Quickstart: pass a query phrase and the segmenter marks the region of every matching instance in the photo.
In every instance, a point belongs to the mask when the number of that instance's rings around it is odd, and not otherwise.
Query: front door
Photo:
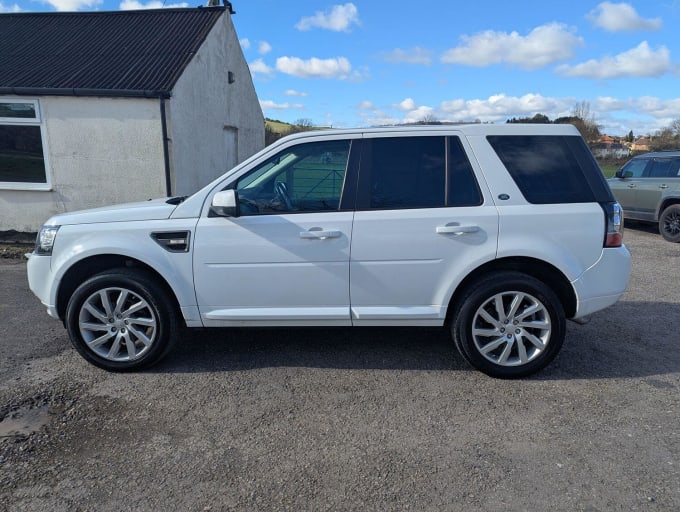
[[[343,208],[343,186],[347,170],[351,140],[332,140],[296,145],[283,150],[228,186],[236,189],[239,199],[240,217],[202,217],[197,226],[194,244],[194,269],[197,300],[204,326],[260,324],[265,325],[349,325],[349,261],[353,216],[352,207]]]

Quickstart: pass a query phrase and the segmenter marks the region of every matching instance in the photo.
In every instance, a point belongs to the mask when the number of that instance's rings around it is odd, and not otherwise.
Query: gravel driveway
[[[140,374],[110,374],[86,364],[71,347],[61,324],[49,318],[27,288],[24,262],[0,260],[0,510],[22,511],[71,510],[115,511],[130,510],[423,510],[680,511],[680,245],[669,244],[653,231],[636,226],[626,230],[625,239],[633,255],[633,272],[629,290],[618,305],[595,315],[587,326],[569,323],[566,344],[555,362],[539,375],[522,381],[496,381],[465,366],[442,329],[264,329],[191,332],[163,364]]]

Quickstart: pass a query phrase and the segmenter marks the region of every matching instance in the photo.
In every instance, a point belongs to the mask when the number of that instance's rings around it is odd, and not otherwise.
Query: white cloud
[[[462,44],[445,52],[441,58],[442,62],[480,67],[502,63],[514,65],[527,70],[536,69],[553,63],[571,58],[575,48],[583,44],[582,38],[575,35],[573,30],[560,23],[551,23],[534,28],[528,35],[522,36],[515,32],[508,33],[504,32],[488,31],[481,32],[471,36],[462,36]]]
[[[290,89],[284,92],[285,96],[303,97],[307,97],[308,93]]]
[[[348,59],[344,57],[325,59],[312,58],[307,60],[303,60],[296,57],[286,57],[281,57],[276,60],[276,69],[286,74],[304,78],[329,78],[346,79],[351,71],[351,65]]]
[[[272,49],[271,45],[267,42],[262,40],[259,44],[258,51],[261,55],[264,55],[270,52]]]
[[[251,43],[249,39],[247,38],[241,38],[243,39],[239,39],[239,42],[242,48],[242,49],[246,50],[250,48],[251,47]]]
[[[42,2],[51,5],[58,11],[77,11],[84,8],[91,8],[102,4],[104,0],[42,0]]]
[[[432,51],[419,47],[415,47],[411,49],[405,50],[398,48],[384,54],[384,58],[387,62],[398,63],[418,64],[425,65],[430,65],[432,60]]]
[[[656,77],[671,71],[670,53],[667,47],[661,46],[656,51],[651,49],[645,40],[636,47],[613,57],[606,56],[600,60],[593,59],[573,66],[563,65],[558,67],[557,71],[564,76],[600,79],[606,79],[626,77]]]
[[[188,3],[184,2],[172,4],[163,3],[162,1],[158,0],[152,0],[146,3],[142,3],[137,0],[123,0],[120,4],[120,10],[134,10],[149,9],[172,8],[183,8],[188,7]],[[101,0],[97,0],[97,3],[101,3]],[[57,0],[50,0],[55,1]]]
[[[263,59],[258,59],[248,64],[249,68],[250,68],[251,74],[272,75],[274,70],[263,61]]]
[[[331,10],[326,12],[318,11],[312,16],[302,18],[294,27],[303,32],[312,28],[320,28],[335,31],[341,31],[348,32],[350,25],[360,23],[358,15],[358,8],[352,3],[347,3],[343,5],[334,5]]]
[[[6,6],[2,3],[0,1],[0,13],[14,13],[22,11],[18,4],[14,3],[16,4]]]
[[[440,106],[442,120],[467,122],[477,120],[485,122],[493,122],[502,121],[514,117],[531,117],[539,112],[552,118],[567,115],[576,102],[573,98],[551,98],[536,94],[529,94],[519,97],[508,96],[504,94],[497,94],[485,99],[474,99],[468,100],[458,99],[442,102]]]
[[[408,111],[413,110],[417,108],[415,101],[411,98],[405,98],[403,101],[396,105],[394,105],[394,107],[400,110],[404,111]]]
[[[586,16],[594,25],[611,32],[649,30],[658,30],[662,27],[662,22],[661,18],[650,18],[646,19],[639,16],[633,6],[628,3],[614,3],[606,1],[601,3]]]
[[[263,110],[280,110],[299,109],[303,109],[304,105],[297,103],[291,104],[287,102],[285,103],[276,103],[271,100],[260,100],[260,105]]]
[[[434,113],[434,109],[428,106],[420,106],[408,112],[405,116],[403,122],[408,123],[415,123],[423,120],[433,115]],[[437,117],[436,115],[433,117]]]
[[[371,101],[365,100],[366,101],[362,101],[358,106],[358,109],[363,110],[368,110],[375,109],[375,105]]]

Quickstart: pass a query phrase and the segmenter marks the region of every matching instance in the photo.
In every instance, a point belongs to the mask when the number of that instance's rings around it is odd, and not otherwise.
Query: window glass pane
[[[651,169],[650,173],[650,177],[669,177],[678,175],[677,161],[669,158],[664,158],[662,159],[654,159]]]
[[[458,137],[450,137],[449,162],[450,177],[448,195],[448,206],[477,206],[482,204],[482,197],[470,163]]]
[[[46,176],[40,126],[10,125],[0,125],[0,182],[41,183],[46,183]]]
[[[596,199],[573,151],[578,150],[583,145],[569,144],[569,136],[488,136],[488,140],[509,172],[524,196],[530,203],[542,204],[582,202],[591,202]]]
[[[343,140],[302,144],[287,149],[262,164],[238,181],[236,188],[239,194],[240,206],[242,215],[291,212],[336,211],[339,207],[351,141]]]
[[[643,174],[649,162],[649,159],[639,159],[637,160],[632,160],[625,165],[621,170],[625,173],[631,173],[630,177],[641,177]]]
[[[32,103],[10,103],[0,102],[0,118],[18,118],[35,119],[36,117],[35,105]]]
[[[372,156],[370,164],[371,180],[371,191],[370,208],[424,208],[445,206],[445,137],[396,137],[394,138],[377,138],[372,140]],[[366,164],[362,162],[362,167]]]

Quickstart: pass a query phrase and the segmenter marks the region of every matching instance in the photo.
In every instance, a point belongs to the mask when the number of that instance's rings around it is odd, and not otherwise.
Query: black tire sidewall
[[[520,378],[533,374],[548,365],[556,356],[562,347],[566,331],[566,321],[563,307],[555,293],[541,281],[525,274],[510,271],[493,273],[468,288],[457,302],[451,327],[454,342],[461,355],[473,366],[487,375],[499,378]],[[488,360],[477,350],[472,337],[472,321],[479,307],[491,297],[499,293],[513,291],[528,293],[541,302],[550,316],[551,332],[549,343],[545,351],[532,361],[524,365],[509,367],[498,365]]]
[[[66,326],[71,342],[77,351],[89,362],[103,369],[120,372],[144,369],[158,362],[169,350],[174,342],[177,325],[177,319],[173,311],[162,299],[167,293],[154,280],[149,278],[145,273],[131,269],[121,268],[98,274],[83,282],[76,290],[69,301],[66,312]],[[153,310],[157,320],[157,329],[156,338],[150,350],[140,358],[133,361],[125,362],[110,361],[98,355],[89,348],[81,336],[79,326],[79,317],[82,306],[86,299],[99,290],[111,287],[118,287],[128,289],[143,298]]]
[[[659,231],[663,238],[667,241],[674,243],[680,243],[680,233],[676,235],[671,235],[667,233],[664,228],[665,221],[667,216],[674,212],[680,215],[680,205],[675,204],[666,208],[662,213],[659,219]]]

